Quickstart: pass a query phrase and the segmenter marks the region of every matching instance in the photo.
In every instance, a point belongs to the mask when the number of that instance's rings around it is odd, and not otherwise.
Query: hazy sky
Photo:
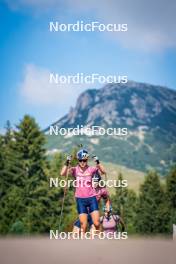
[[[0,2],[0,53],[1,73],[0,77],[1,99],[0,103],[1,113],[0,130],[4,127],[6,120],[10,120],[14,124],[18,123],[25,113],[32,114],[43,129],[67,113],[70,107],[74,105],[78,94],[88,88],[88,85],[77,85],[57,86],[48,84],[48,77],[50,72],[57,72],[61,74],[74,74],[78,72],[86,74],[97,73],[104,75],[127,75],[128,79],[176,88],[176,76],[175,72],[176,60],[176,1],[148,0],[149,1],[135,0],[88,1],[72,0],[5,0]],[[81,20],[85,22],[97,21],[101,23],[128,23],[128,31],[122,33],[116,32],[112,33],[102,32],[49,32],[49,21],[57,21],[61,23],[75,23]]]

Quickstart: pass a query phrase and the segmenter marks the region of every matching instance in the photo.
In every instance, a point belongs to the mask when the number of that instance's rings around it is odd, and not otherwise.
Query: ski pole
[[[107,172],[105,171],[104,173],[105,177],[105,181],[107,182]],[[94,155],[93,154],[92,159],[94,159],[98,156]]]
[[[59,233],[60,231],[62,220],[63,213],[65,198],[66,196],[67,186],[65,186],[64,191],[64,195],[63,196],[61,210],[59,224]],[[66,181],[67,183],[69,172],[69,168],[67,168]]]

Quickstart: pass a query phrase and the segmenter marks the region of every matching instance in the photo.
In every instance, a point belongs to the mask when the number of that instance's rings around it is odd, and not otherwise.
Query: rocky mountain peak
[[[174,122],[176,119],[176,93],[175,91],[164,87],[130,81],[126,84],[108,84],[100,89],[91,89],[86,91],[79,95],[77,102],[75,107],[70,109],[69,113],[64,117],[56,122],[55,124],[67,127],[75,125],[99,125],[106,126],[110,125],[115,126],[126,126],[134,129],[141,125],[146,125],[150,127],[159,126],[165,129],[165,127],[175,126]]]

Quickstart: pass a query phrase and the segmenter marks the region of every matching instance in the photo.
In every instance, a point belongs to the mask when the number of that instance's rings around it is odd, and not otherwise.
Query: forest
[[[0,135],[0,235],[20,235],[43,234],[49,234],[50,230],[57,230],[59,225],[64,189],[60,187],[56,188],[50,188],[50,178],[60,178],[60,171],[65,161],[66,157],[66,153],[56,153],[51,160],[46,156],[46,137],[33,117],[26,114],[16,127],[12,129],[9,120],[6,125],[6,131],[4,135]],[[121,216],[124,220],[128,234],[151,235],[156,235],[160,234],[167,235],[172,235],[173,224],[176,224],[176,167],[172,167],[162,182],[160,176],[157,171],[152,170],[147,172],[144,180],[141,185],[138,193],[127,187],[120,186],[111,197],[113,211]],[[71,231],[73,223],[77,217],[76,207],[74,197],[74,188],[69,188],[66,195],[61,228],[62,231]],[[120,174],[116,177],[120,181],[125,180],[125,175]],[[77,148],[73,147],[71,151],[73,157],[76,157]],[[72,165],[76,165],[76,158],[73,158]]]

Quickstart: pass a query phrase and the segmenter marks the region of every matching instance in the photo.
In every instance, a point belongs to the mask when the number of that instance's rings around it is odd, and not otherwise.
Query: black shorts
[[[92,196],[94,197],[84,198],[76,198],[77,208],[78,214],[82,214],[83,213],[88,214],[94,212],[92,211],[97,211],[99,210],[98,206],[98,202],[97,201],[96,196]]]

